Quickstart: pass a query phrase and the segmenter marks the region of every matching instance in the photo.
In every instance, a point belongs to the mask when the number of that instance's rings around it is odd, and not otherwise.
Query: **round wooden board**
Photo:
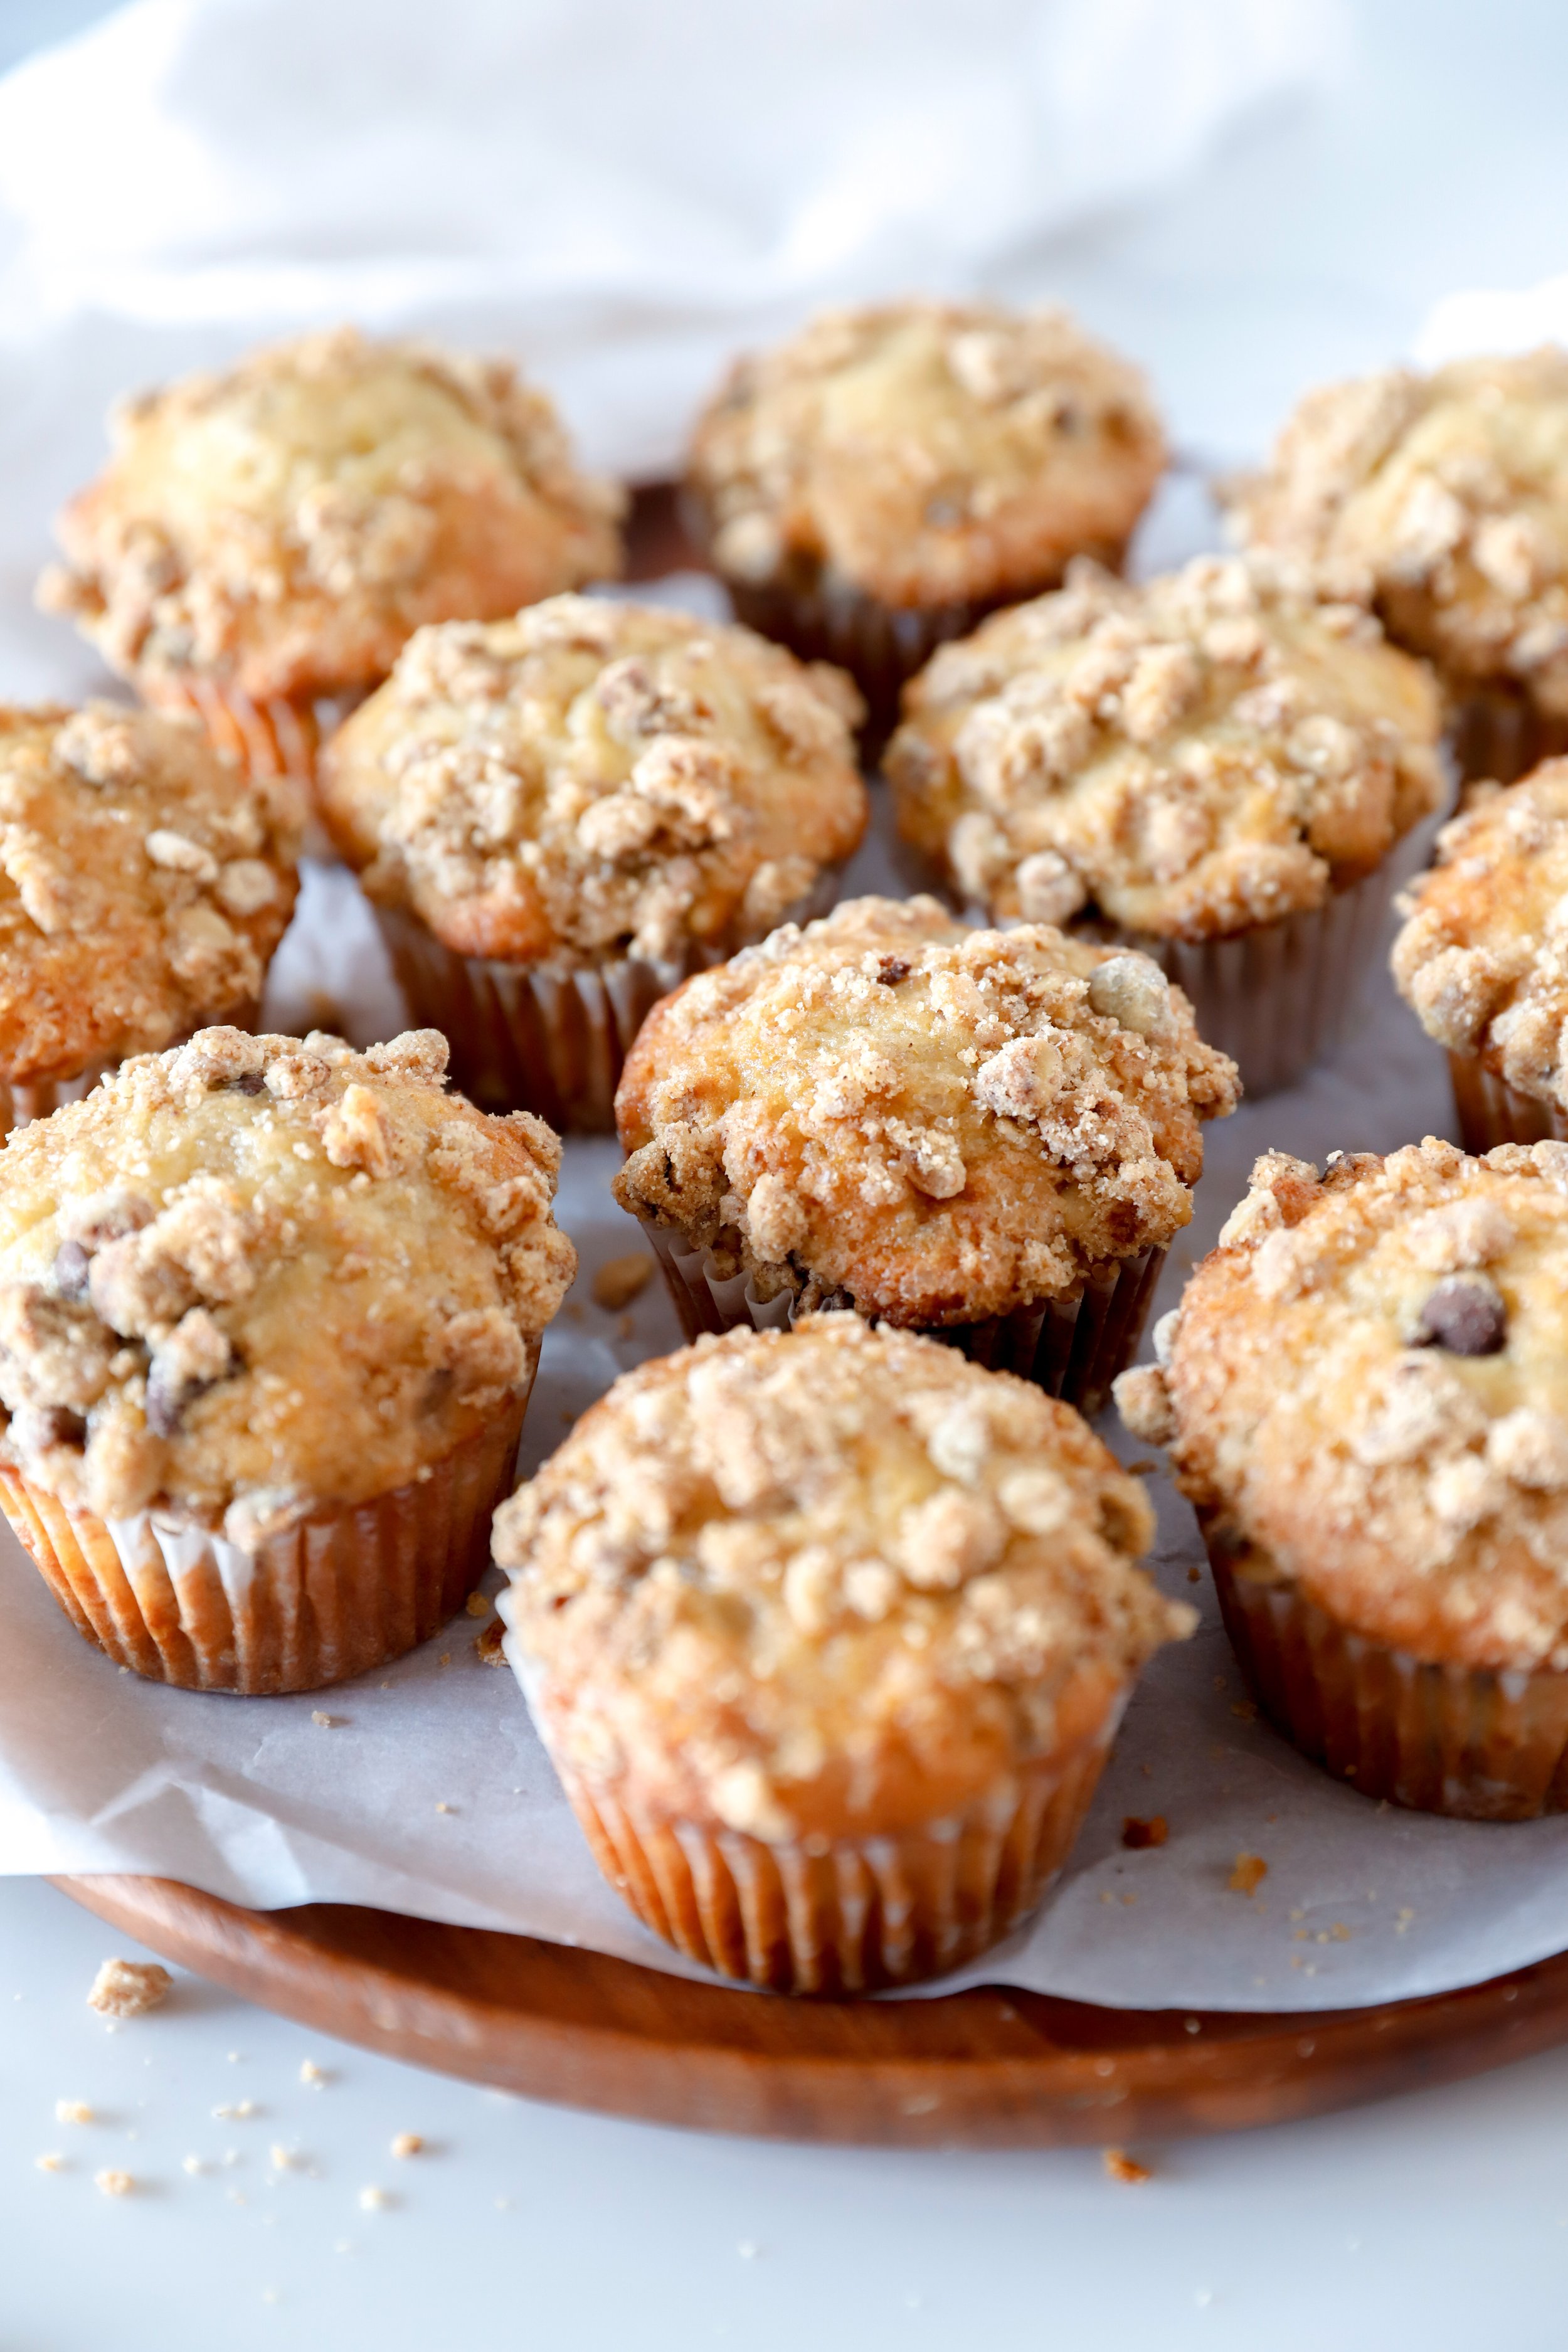
[[[1568,2040],[1568,1954],[1467,1990],[1371,2010],[1269,2015],[1121,2011],[1002,1989],[906,2001],[802,2002],[698,1983],[584,1950],[340,1905],[257,1914],[162,1879],[99,1876],[56,1880],[74,1899],[174,1961],[305,2024],[410,2062],[537,2098],[668,2125],[806,2141],[942,2147],[1119,2143],[1274,2124],[1473,2074]]]

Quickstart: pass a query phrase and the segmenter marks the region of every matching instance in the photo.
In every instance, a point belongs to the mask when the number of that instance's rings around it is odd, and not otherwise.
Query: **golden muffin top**
[[[1256,1163],[1250,1189],[1155,1339],[1163,1367],[1124,1373],[1116,1387],[1122,1417],[1141,1437],[1169,1444],[1178,1483],[1242,1566],[1291,1579],[1342,1623],[1420,1658],[1495,1668],[1568,1667],[1568,1145],[1500,1146],[1479,1160],[1430,1138],[1388,1156],[1334,1156],[1324,1171],[1276,1152]]]
[[[446,1040],[415,1031],[361,1055],[322,1033],[302,1041],[214,1027],[172,1053],[129,1061],[83,1101],[16,1132],[0,1153],[0,1396],[9,1418],[0,1454],[59,1498],[113,1519],[142,1509],[216,1527],[246,1548],[320,1504],[360,1502],[404,1485],[474,1433],[528,1376],[531,1349],[572,1279],[576,1259],[550,1211],[561,1147],[548,1127],[525,1114],[489,1118],[445,1088]]]
[[[593,961],[621,953],[671,959],[692,940],[730,947],[765,932],[859,843],[868,813],[849,728],[860,707],[850,681],[823,664],[806,666],[743,628],[708,624],[666,608],[562,595],[489,625],[454,623],[418,634],[387,681],[338,731],[323,758],[320,797],[326,822],[374,898],[411,908],[456,952],[519,961]]]
[[[1136,1564],[1153,1535],[1147,1499],[1076,1412],[1012,1376],[982,1370],[939,1344],[830,1314],[807,1318],[792,1333],[737,1331],[629,1371],[583,1418],[542,1473],[497,1513],[494,1552],[511,1578],[509,1650],[566,1767],[674,1816],[770,1839],[914,1829],[994,1792],[1014,1769],[1110,1731],[1124,1684],[1158,1643],[1190,1630],[1192,1612],[1164,1601]]]
[[[1059,309],[1017,314],[993,305],[910,301],[823,314],[780,348],[740,360],[696,428],[688,482],[720,572],[746,583],[852,585],[893,607],[1025,594],[1058,576],[1070,556],[1089,551],[1117,559],[1166,461],[1163,433],[1142,373],[1084,334]]]
[[[806,1306],[844,1297],[864,1314],[901,1325],[963,1324],[1073,1293],[1093,1266],[1165,1244],[1191,1218],[1191,1189],[1202,1169],[1201,1121],[1233,1110],[1239,1092],[1233,1063],[1199,1042],[1187,1000],[1145,956],[1081,943],[1043,925],[1000,932],[966,929],[929,898],[903,903],[864,898],[801,929],[790,925],[656,1005],[627,1057],[616,1105],[628,1158],[614,1186],[622,1205],[716,1253],[730,1272],[746,1270],[764,1297],[791,1287]]]
[[[1400,899],[1407,919],[1395,942],[1392,961],[1396,982],[1432,1037],[1454,1053],[1479,1055],[1499,1075],[1524,1092],[1568,1108],[1568,1067],[1561,1043],[1568,1009],[1568,760],[1556,760],[1510,789],[1473,787],[1468,810],[1438,833],[1436,863]]]
[[[1132,587],[1091,566],[1074,566],[1067,589],[991,617],[970,639],[942,648],[905,692],[906,718],[886,756],[900,829],[963,897],[996,919],[1062,922],[1089,906],[1137,932],[1191,940],[1229,934],[1312,907],[1373,868],[1399,837],[1439,803],[1439,698],[1425,667],[1386,645],[1374,620],[1353,604],[1324,604],[1275,565],[1200,557],[1177,572]]]
[[[191,725],[98,702],[76,711],[55,706],[0,709],[0,1083],[71,1077],[91,1062],[160,1048],[201,1023],[258,1008],[267,965],[288,924],[297,892],[292,810],[224,766]]]
[[[505,362],[446,353],[419,342],[374,341],[347,328],[306,335],[122,404],[111,419],[112,452],[105,471],[65,507],[57,526],[66,562],[44,575],[39,596],[48,608],[71,613],[113,667],[148,691],[195,673],[252,698],[327,696],[364,688],[384,676],[414,628],[449,617],[488,617],[619,570],[619,492],[576,471],[554,409]]]
[[[1434,658],[1458,681],[1512,677],[1550,714],[1568,714],[1568,352],[1548,346],[1526,356],[1458,361],[1426,375],[1403,367],[1316,390],[1305,398],[1282,430],[1268,471],[1238,488],[1233,518],[1246,540],[1312,560],[1343,592],[1373,600],[1395,640]]]

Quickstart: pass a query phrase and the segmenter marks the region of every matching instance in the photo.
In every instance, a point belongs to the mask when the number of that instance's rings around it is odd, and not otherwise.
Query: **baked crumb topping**
[[[96,702],[84,709],[0,707],[0,1078],[16,1084],[73,1076],[92,1061],[162,1047],[199,1023],[258,1005],[267,965],[289,922],[297,890],[292,810],[224,766],[194,728],[142,711]]]
[[[1170,1446],[1178,1483],[1246,1573],[1295,1580],[1338,1620],[1418,1657],[1493,1668],[1568,1668],[1568,1145],[1500,1146],[1479,1160],[1433,1138],[1388,1156],[1337,1155],[1325,1169],[1270,1152],[1157,1339],[1166,1364],[1122,1376],[1116,1401],[1135,1433]]]
[[[1022,594],[1058,576],[1069,557],[1088,550],[1118,555],[1166,461],[1163,433],[1142,373],[1086,336],[1060,309],[1017,314],[993,305],[912,301],[824,314],[780,348],[740,360],[696,430],[689,485],[710,529],[714,561],[721,572],[751,585],[793,580],[858,588],[895,607]]]
[[[1397,984],[1432,1037],[1456,1055],[1479,1055],[1511,1086],[1540,1099],[1568,1108],[1568,1066],[1563,1052],[1563,1024],[1568,1017],[1568,760],[1557,760],[1508,790],[1475,788],[1466,812],[1438,833],[1436,865],[1403,895],[1399,908],[1407,919],[1393,948],[1392,966]]]
[[[1025,1381],[979,1370],[938,1344],[834,1315],[808,1318],[791,1333],[734,1332],[633,1370],[589,1411],[546,1467],[496,1516],[495,1557],[510,1572],[512,1634],[534,1666],[557,1753],[593,1783],[620,1782],[672,1814],[773,1839],[808,1830],[850,1833],[868,1818],[888,1833],[957,1809],[1025,1762],[1103,1727],[1107,1704],[1157,1644],[1190,1631],[1192,1612],[1164,1601],[1135,1564],[1153,1532],[1147,1499],[1077,1414]]]
[[[415,1031],[361,1055],[321,1032],[301,1040],[213,1028],[174,1052],[129,1060],[86,1099],[16,1132],[0,1155],[0,1455],[62,1501],[112,1519],[140,1512],[217,1528],[245,1549],[322,1503],[354,1503],[401,1486],[471,1435],[528,1379],[531,1349],[574,1276],[575,1253],[551,1218],[561,1146],[544,1123],[525,1114],[492,1118],[445,1090],[446,1040]]]
[[[386,685],[337,733],[321,763],[325,819],[374,898],[412,908],[455,951],[519,961],[592,961],[617,951],[670,959],[691,939],[732,944],[765,932],[859,843],[868,810],[849,730],[860,707],[850,681],[823,664],[806,666],[743,628],[714,625],[662,608],[562,595],[490,625],[453,623],[416,635]]]
[[[627,1160],[614,1186],[621,1204],[714,1253],[723,1272],[746,1271],[764,1297],[790,1288],[805,1307],[847,1298],[863,1313],[905,1326],[964,1323],[1072,1293],[1092,1265],[1165,1244],[1188,1220],[1202,1159],[1200,1121],[1232,1111],[1239,1092],[1233,1063],[1198,1040],[1187,1000],[1145,957],[1081,943],[1041,924],[1004,932],[969,930],[931,900],[859,899],[802,929],[789,925],[656,1006],[627,1059],[616,1108]]]
[[[1394,638],[1434,658],[1458,679],[1514,678],[1547,713],[1568,715],[1568,354],[1550,345],[1522,357],[1463,360],[1425,375],[1402,368],[1316,390],[1303,400],[1279,436],[1268,471],[1239,488],[1233,518],[1242,537],[1317,563],[1336,590],[1375,604]]]
[[[39,591],[46,608],[72,614],[114,669],[149,688],[193,672],[231,683],[251,698],[338,693],[384,677],[415,627],[451,617],[487,617],[619,570],[619,490],[577,473],[552,405],[506,362],[467,357],[413,341],[377,341],[346,327],[265,348],[224,373],[201,373],[121,404],[111,418],[112,453],[105,472],[64,509],[57,527],[67,562],[46,573]]]
[[[100,2014],[121,2020],[144,2014],[163,2004],[174,1984],[169,1970],[158,1963],[139,1963],[116,1958],[101,1962],[87,1996],[88,2004]]]
[[[1205,557],[1140,588],[1078,562],[1064,590],[992,617],[969,639],[942,649],[905,691],[906,718],[886,756],[901,833],[936,864],[957,892],[997,919],[1063,922],[1090,908],[1137,932],[1194,940],[1230,934],[1310,907],[1367,873],[1440,798],[1438,697],[1423,667],[1384,644],[1375,620],[1353,604],[1319,603],[1297,575],[1266,563]]]

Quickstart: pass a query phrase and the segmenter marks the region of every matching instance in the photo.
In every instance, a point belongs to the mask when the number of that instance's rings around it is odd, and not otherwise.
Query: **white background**
[[[333,2047],[186,1979],[166,2011],[109,2034],[82,2001],[97,1960],[122,1944],[43,1885],[0,1883],[0,2352],[238,2352],[287,2342],[445,2352],[467,2344],[812,2347],[823,2351],[973,2338],[994,2346],[1345,2347],[1419,2342],[1426,2352],[1497,2344],[1522,2352],[1562,2347],[1568,2247],[1568,2053],[1363,2114],[1227,2140],[1142,2150],[1156,2177],[1139,2189],[1110,2184],[1093,2155],[907,2157],[714,2142],[531,2107]],[[1230,457],[1255,448],[1305,381],[1397,354],[1434,299],[1461,284],[1520,284],[1568,267],[1568,11],[1548,1],[1363,0],[1345,80],[1329,103],[1257,124],[1169,201],[1157,223],[1107,221],[1058,251],[1053,289],[1151,366],[1185,446]],[[95,14],[79,0],[0,0],[0,62]],[[112,2203],[90,2181],[106,2164],[133,2172],[139,2192]],[[90,2126],[55,2122],[56,2099],[84,2099],[101,2118]],[[429,2152],[398,2165],[387,2145],[400,2130],[424,2133]],[[382,2211],[361,2211],[358,2192],[374,2184],[395,2197]],[[306,2055],[332,2076],[320,2091],[298,2082]],[[246,2099],[258,2113],[226,2122],[211,2111]],[[47,2149],[70,2160],[58,2175],[33,2168]],[[300,2162],[274,2175],[272,2147],[299,2151]]]

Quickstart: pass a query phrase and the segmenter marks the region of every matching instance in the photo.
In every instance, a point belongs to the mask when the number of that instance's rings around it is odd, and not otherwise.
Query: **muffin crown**
[[[1067,589],[992,617],[971,638],[941,650],[905,692],[906,718],[886,756],[900,830],[963,896],[997,919],[1062,922],[1089,904],[1134,931],[1192,940],[1229,934],[1312,907],[1374,868],[1397,839],[1439,803],[1438,697],[1424,668],[1384,643],[1376,623],[1354,604],[1319,602],[1301,576],[1273,564],[1201,557],[1176,573],[1132,587],[1086,563],[1073,566]]]
[[[1238,1561],[1297,1581],[1340,1622],[1416,1657],[1491,1668],[1568,1667],[1568,1145],[1500,1146],[1479,1160],[1430,1138],[1385,1158],[1336,1155],[1324,1171],[1277,1152],[1258,1160],[1247,1193],[1155,1339],[1163,1367],[1124,1374],[1116,1390],[1123,1417],[1140,1436],[1170,1444],[1178,1482]]]
[[[1437,863],[1401,898],[1406,920],[1394,944],[1392,963],[1397,984],[1433,1039],[1458,1055],[1478,1055],[1510,1084],[1536,1097],[1568,1108],[1568,1071],[1561,1044],[1568,1014],[1568,760],[1557,760],[1508,790],[1474,787],[1465,814],[1444,827],[1437,836]]]
[[[58,1498],[113,1520],[150,1507],[161,1517],[218,1526],[245,1547],[322,1504],[353,1504],[405,1484],[478,1430],[500,1399],[527,1384],[533,1346],[573,1276],[575,1255],[550,1214],[561,1148],[547,1127],[526,1115],[490,1118],[445,1090],[446,1040],[416,1031],[361,1055],[321,1033],[302,1041],[216,1027],[174,1052],[131,1060],[83,1101],[19,1130],[0,1155],[0,1399],[9,1418],[0,1453]]]
[[[322,760],[321,800],[327,823],[374,898],[410,907],[455,951],[518,961],[593,961],[620,953],[676,958],[692,939],[725,947],[765,931],[859,842],[868,812],[848,726],[859,705],[848,680],[823,665],[805,666],[744,629],[710,625],[668,609],[570,596],[552,599],[507,621],[425,630],[408,646],[388,683],[343,726]]]
[[[91,1062],[161,1047],[198,1024],[258,1003],[267,965],[287,926],[297,892],[293,812],[220,763],[194,728],[143,712],[96,702],[77,712],[53,706],[0,709],[0,1083],[72,1076]]]
[[[837,1315],[808,1318],[791,1333],[735,1332],[628,1372],[584,1418],[545,1469],[497,1515],[495,1555],[513,1578],[508,1615],[534,1705],[546,1710],[562,1759],[591,1781],[620,1783],[626,1801],[767,1839],[875,1826],[888,1833],[956,1811],[1016,1766],[1101,1728],[1111,1695],[1160,1642],[1188,1630],[1192,1612],[1164,1601],[1135,1564],[1153,1531],[1146,1497],[1076,1413],[1020,1380],[980,1370],[938,1345]]]
[[[264,349],[226,373],[197,375],[122,404],[112,419],[113,451],[106,471],[66,507],[57,527],[67,561],[40,583],[45,604],[74,614],[113,667],[150,690],[190,673],[209,676],[253,697],[329,695],[364,687],[384,676],[414,627],[449,617],[487,616],[619,570],[619,491],[575,472],[554,410],[504,362],[460,358],[414,341],[375,341],[345,328]]]
[[[928,898],[903,903],[866,898],[801,930],[792,925],[665,999],[650,1015],[626,1061],[616,1109],[628,1159],[615,1185],[621,1203],[748,1272],[765,1297],[791,1287],[807,1307],[843,1295],[863,1313],[902,1324],[963,1324],[1073,1292],[1091,1266],[1164,1244],[1191,1217],[1190,1188],[1202,1169],[1199,1121],[1230,1112],[1237,1096],[1234,1065],[1199,1042],[1186,1000],[1145,957],[1085,944],[1041,925],[1003,932],[968,930]]]
[[[1026,593],[1081,551],[1119,551],[1166,461],[1162,431],[1141,373],[1086,336],[1058,309],[1019,315],[994,306],[908,302],[822,315],[779,349],[740,361],[697,427],[689,478],[721,571],[751,585],[824,574],[898,607]]]
[[[1430,655],[1460,679],[1516,677],[1550,714],[1568,714],[1568,353],[1547,346],[1525,356],[1460,361],[1425,376],[1403,368],[1319,389],[1304,399],[1280,435],[1268,471],[1238,489],[1233,518],[1245,539],[1310,559],[1345,593],[1374,600],[1398,641]]]

